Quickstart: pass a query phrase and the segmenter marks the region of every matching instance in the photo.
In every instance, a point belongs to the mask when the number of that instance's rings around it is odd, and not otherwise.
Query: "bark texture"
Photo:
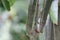
[[[30,3],[28,11],[28,16],[26,26],[27,31],[29,36],[30,36],[30,40],[33,40],[32,29],[33,21],[35,12],[36,4],[37,0],[30,0]]]
[[[41,28],[40,26],[40,32],[42,33],[44,31],[42,31],[45,25],[47,18],[49,11],[50,8],[53,1],[54,0],[46,0],[46,4],[44,9],[43,10],[41,14],[41,19],[40,24]]]
[[[47,20],[45,27],[45,40],[54,40],[54,33],[53,28],[53,24],[49,16],[48,15]]]

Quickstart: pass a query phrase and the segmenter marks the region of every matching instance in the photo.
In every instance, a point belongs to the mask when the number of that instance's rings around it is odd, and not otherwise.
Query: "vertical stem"
[[[37,0],[36,4],[35,15],[34,19],[35,18],[34,20],[36,22],[34,24],[34,29],[33,27],[34,30],[34,34],[33,32],[34,36],[34,40],[39,40],[39,31],[37,27],[39,26],[37,26],[38,20],[38,16],[39,4],[39,0]]]
[[[28,33],[29,36],[30,34],[30,40],[32,40],[32,35],[33,37],[32,32],[32,28],[34,16],[35,12],[36,2],[38,0],[30,0],[30,3],[28,11],[28,16],[26,25],[26,29]]]
[[[49,13],[49,10],[51,6],[53,0],[46,0],[46,5],[43,11],[43,14],[41,15],[42,17],[40,22],[41,28],[40,26],[40,31],[41,33],[45,25],[48,13]]]
[[[53,28],[53,24],[50,18],[51,17],[47,18],[47,22],[45,26],[45,40],[54,40],[54,33]]]

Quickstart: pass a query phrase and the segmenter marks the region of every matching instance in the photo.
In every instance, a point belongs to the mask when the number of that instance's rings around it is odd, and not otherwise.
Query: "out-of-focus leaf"
[[[16,14],[18,18],[16,20],[20,23],[26,23],[26,15],[27,17],[26,13],[27,15],[28,5],[27,7],[26,2],[22,1],[16,1],[12,7],[11,6],[12,12],[13,10]]]
[[[58,25],[58,0],[54,0],[51,6],[50,13],[51,20],[52,20],[54,24]]]
[[[17,0],[8,0],[10,4],[11,7],[15,2]]]
[[[5,9],[9,11],[10,10],[10,6],[9,1],[5,0],[1,0],[3,5]]]
[[[26,16],[26,11],[22,9],[20,11],[19,10],[17,14],[19,21],[19,22],[24,23],[26,23],[26,18],[27,14]]]
[[[11,27],[11,31],[10,31],[13,38],[13,40],[29,40],[29,39],[26,35],[26,29],[25,24],[20,23],[19,25],[13,25],[15,26]]]
[[[1,0],[0,1],[0,7],[4,8],[2,3]]]
[[[14,19],[16,15],[16,11],[15,10],[11,8],[10,13],[11,17]]]
[[[26,11],[28,8],[27,3],[23,1],[16,1],[12,7],[14,10],[19,11],[20,9],[24,9]]]

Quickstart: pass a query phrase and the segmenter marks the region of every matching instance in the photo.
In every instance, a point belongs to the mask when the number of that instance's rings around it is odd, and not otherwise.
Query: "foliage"
[[[2,3],[5,9],[10,10],[10,5],[8,1],[6,0],[1,0]]]
[[[25,34],[27,33],[26,30],[25,24],[20,23],[19,25],[15,25],[12,27],[11,28],[10,32],[13,38],[13,40],[29,40],[29,36]]]
[[[24,1],[16,1],[12,7],[11,6],[12,12],[15,12],[17,17],[16,21],[19,23],[26,23],[27,12],[28,6],[25,4],[28,4]]]
[[[2,4],[1,0],[0,1],[0,7],[3,7],[3,4]]]
[[[57,25],[58,25],[58,1],[53,1],[52,6],[51,4],[50,14],[49,12],[52,22]]]
[[[2,7],[9,11],[11,6],[14,4],[15,0],[0,0],[0,3],[1,7]]]
[[[14,4],[16,0],[8,0],[11,7],[13,4]]]

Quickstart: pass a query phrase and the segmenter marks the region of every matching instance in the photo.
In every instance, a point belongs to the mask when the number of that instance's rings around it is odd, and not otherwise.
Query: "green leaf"
[[[0,1],[0,7],[4,8],[2,3],[1,0]]]
[[[17,0],[8,0],[10,4],[11,7],[15,2]]]
[[[53,1],[52,6],[51,4],[50,15],[51,19],[54,24],[58,25],[58,1]]]
[[[9,11],[10,9],[10,5],[8,0],[1,0],[2,3],[5,9]]]

